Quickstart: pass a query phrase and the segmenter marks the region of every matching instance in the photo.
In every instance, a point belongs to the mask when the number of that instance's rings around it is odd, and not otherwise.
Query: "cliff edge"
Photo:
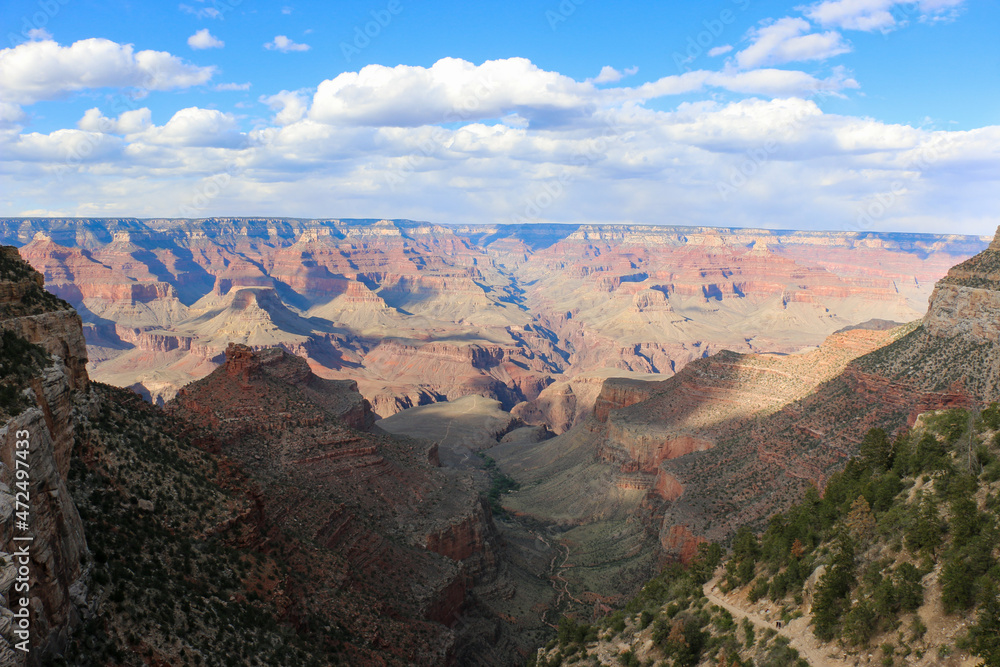
[[[43,290],[43,277],[22,260],[14,247],[0,247],[0,378],[4,391],[0,431],[0,618],[19,613],[27,606],[30,635],[18,634],[20,623],[0,623],[0,664],[40,665],[64,649],[74,626],[87,614],[87,586],[89,553],[80,516],[67,488],[71,453],[75,443],[74,403],[89,382],[85,368],[87,356],[80,318],[68,304]],[[22,558],[26,548],[29,555],[25,570]]]

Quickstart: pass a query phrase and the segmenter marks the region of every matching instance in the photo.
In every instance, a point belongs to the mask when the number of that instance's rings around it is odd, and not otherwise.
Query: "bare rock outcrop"
[[[14,651],[14,664],[43,665],[64,648],[75,625],[88,610],[86,564],[89,552],[80,517],[66,486],[75,437],[77,397],[87,388],[86,353],[80,319],[67,305],[42,290],[42,277],[21,260],[14,248],[5,247],[0,249],[0,328],[42,348],[49,356],[49,364],[35,372],[21,389],[29,398],[27,408],[11,417],[0,428],[0,547],[8,568],[13,562],[10,555],[29,550],[27,562],[16,560],[19,585],[26,583],[29,590],[16,592],[10,588],[14,582],[7,575],[0,576],[2,603],[7,609],[15,609],[22,598],[28,600],[30,631],[30,652]],[[1,632],[0,649],[5,641],[24,639]],[[8,501],[11,494],[23,504],[11,505]]]
[[[930,299],[928,311],[923,320],[924,327],[931,334],[940,337],[964,336],[980,342],[993,342],[1000,339],[1000,228],[997,235],[987,250],[952,268],[944,278],[938,282]]]

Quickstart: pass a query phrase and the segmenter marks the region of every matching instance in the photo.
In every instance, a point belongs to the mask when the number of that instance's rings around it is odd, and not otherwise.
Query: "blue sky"
[[[755,0],[688,2],[517,1],[497,4],[411,1],[265,3],[229,0],[145,3],[39,0],[2,3],[3,45],[0,62],[0,215],[135,215],[139,216],[276,215],[323,217],[406,217],[445,222],[619,222],[992,233],[996,228],[1000,170],[1000,3],[977,0],[820,0],[802,3]]]

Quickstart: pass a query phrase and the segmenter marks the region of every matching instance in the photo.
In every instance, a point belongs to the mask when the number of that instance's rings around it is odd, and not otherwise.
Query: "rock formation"
[[[70,459],[75,443],[75,401],[87,387],[86,351],[79,317],[68,305],[42,290],[42,276],[31,269],[11,246],[0,248],[0,331],[6,332],[0,350],[4,360],[3,381],[28,398],[22,408],[5,407],[6,421],[0,429],[0,576],[0,614],[11,622],[11,613],[21,613],[20,599],[29,600],[30,652],[11,649],[26,638],[12,635],[14,627],[8,621],[0,632],[0,663],[42,665],[65,648],[71,631],[89,611],[87,591],[89,553],[79,514],[67,489]],[[35,345],[48,356],[43,362],[23,373],[12,368],[24,363],[11,344]],[[26,563],[12,557],[26,546],[31,557]],[[25,581],[29,592],[18,592]],[[27,448],[18,445],[27,441]]]
[[[261,348],[276,345],[307,359],[314,372],[326,378],[353,378],[380,417],[406,408],[474,393],[501,401],[506,410],[521,402],[517,416],[561,433],[590,413],[602,374],[658,373],[670,376],[691,361],[721,350],[789,352],[819,343],[831,332],[876,317],[906,322],[921,315],[932,285],[949,267],[986,246],[979,237],[862,233],[837,233],[671,227],[554,225],[449,227],[408,221],[215,218],[203,220],[0,219],[0,238],[22,246],[23,255],[45,276],[53,292],[70,302],[83,316],[93,377],[120,386],[130,386],[159,404],[171,398],[180,386],[205,375],[220,363],[230,341]]]
[[[925,329],[932,335],[945,338],[961,335],[978,341],[992,343],[1000,339],[1000,228],[998,234],[987,250],[952,268],[936,286],[930,300],[930,306],[923,322]]]
[[[1000,318],[999,242],[995,240],[986,250],[953,268],[935,287],[924,320],[890,329],[878,322],[849,328],[830,336],[820,348],[788,355],[723,352],[690,363],[673,377],[657,383],[613,378],[605,380],[591,416],[557,438],[528,447],[500,446],[489,453],[517,480],[538,483],[505,499],[510,510],[530,513],[538,519],[584,525],[601,520],[605,507],[642,520],[665,554],[690,558],[699,539],[725,540],[740,525],[753,525],[783,509],[811,485],[822,486],[856,451],[863,435],[874,426],[891,432],[910,427],[920,413],[937,409],[976,406],[1000,399],[1000,346],[996,328]]]

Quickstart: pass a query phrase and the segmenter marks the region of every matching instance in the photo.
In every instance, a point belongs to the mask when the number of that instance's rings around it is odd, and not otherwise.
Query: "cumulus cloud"
[[[736,62],[743,70],[798,61],[822,60],[851,51],[838,32],[809,33],[810,24],[802,18],[785,17],[749,31],[749,36],[752,42],[750,46],[736,54]]]
[[[309,45],[295,42],[284,35],[277,35],[272,41],[264,44],[264,47],[269,50],[276,50],[283,53],[307,51],[311,48]]]
[[[245,143],[245,137],[238,130],[235,116],[212,109],[191,107],[179,110],[164,126],[151,126],[138,138],[138,142],[175,147],[199,147],[236,148]]]
[[[285,90],[270,96],[261,96],[259,100],[277,112],[273,120],[280,125],[287,125],[302,119],[308,110],[309,102],[308,94],[304,91],[290,91]]]
[[[88,110],[77,124],[78,128],[90,132],[98,132],[108,134],[116,134],[127,135],[144,131],[151,126],[151,113],[149,108],[142,108],[123,112],[117,119],[106,118],[97,107]]]
[[[16,127],[18,123],[24,119],[25,115],[20,106],[6,102],[0,100],[0,128]]]
[[[209,30],[206,28],[197,31],[187,39],[188,46],[195,50],[201,50],[215,48],[224,48],[224,42],[216,37],[210,34]]]
[[[631,76],[638,72],[638,67],[633,67],[627,68],[623,71],[619,71],[610,66],[604,66],[599,73],[597,77],[588,80],[598,84],[619,82],[623,77]]]
[[[866,31],[889,30],[897,26],[897,17],[905,21],[909,16],[916,16],[922,19],[938,19],[950,17],[966,0],[921,0],[917,2],[905,0],[822,0],[824,1],[800,8],[812,20],[824,26],[833,26],[843,29]]]
[[[150,90],[166,90],[189,87],[207,82],[214,74],[215,68],[192,65],[167,52],[148,50],[135,52],[132,45],[118,43],[102,38],[89,38],[64,47],[51,40],[27,42],[12,48],[0,50],[0,93],[9,103],[29,104],[42,100],[52,100],[86,89],[135,87]]]
[[[719,88],[735,92],[754,95],[761,94],[777,97],[799,96],[804,97],[827,93],[839,96],[841,90],[859,88],[858,83],[841,68],[835,68],[833,74],[824,80],[800,71],[768,68],[745,71],[728,71],[716,72],[700,70],[663,78],[643,85],[635,89],[636,96],[642,99],[650,99],[667,95],[677,95],[694,92],[707,88]]]
[[[284,91],[256,98],[275,112],[273,119],[244,134],[232,113],[195,107],[180,110],[161,125],[154,125],[148,109],[136,109],[108,119],[96,108],[85,112],[74,129],[43,133],[0,132],[0,151],[6,164],[0,179],[14,211],[62,210],[81,215],[265,215],[370,217],[375,210],[394,216],[448,222],[529,220],[766,226],[782,228],[859,229],[860,212],[881,193],[892,192],[895,200],[873,228],[937,231],[945,218],[954,231],[993,233],[1000,196],[1000,127],[965,132],[941,131],[823,112],[820,93],[838,94],[857,85],[842,68],[823,79],[790,70],[765,69],[687,72],[633,87],[597,87],[516,59],[474,65],[454,58],[428,67],[371,67],[324,82],[317,90]],[[670,95],[716,90],[740,92],[749,97],[729,103],[709,100],[685,102],[668,111],[650,108],[645,101]],[[210,181],[217,196],[196,198]],[[225,187],[210,179],[227,173]],[[61,187],[50,187],[56,173]]]
[[[369,65],[356,72],[347,72],[319,84],[308,113],[313,121],[334,124],[407,127],[448,122],[468,122],[514,115],[528,121],[533,128],[566,127],[588,122],[599,109],[626,103],[717,88],[743,93],[779,96],[814,94],[824,90],[833,92],[858,86],[855,81],[841,72],[827,79],[819,79],[800,71],[765,69],[742,72],[714,72],[702,70],[664,77],[637,87],[596,88],[594,81],[579,82],[562,74],[543,70],[524,58],[487,61],[479,66],[461,59],[444,58],[430,67]]]
[[[733,45],[723,45],[716,47],[712,48],[706,53],[710,57],[716,57],[724,54],[729,52],[733,50]]]

